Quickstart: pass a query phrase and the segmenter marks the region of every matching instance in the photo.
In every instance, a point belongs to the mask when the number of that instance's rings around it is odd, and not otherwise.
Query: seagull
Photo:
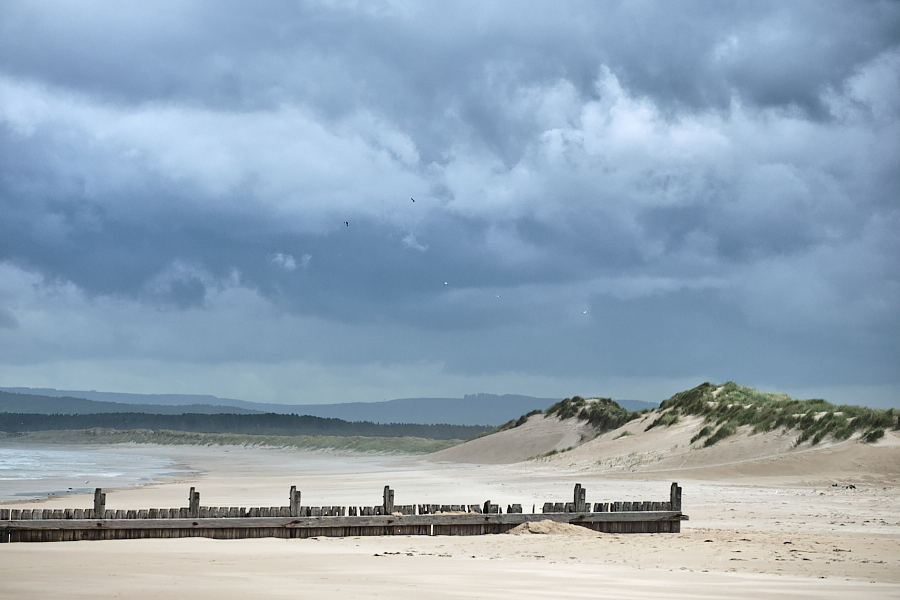
[[[444,281],[446,282],[443,282],[443,285],[446,285],[444,286],[448,285],[448,282]]]
[[[345,222],[345,226],[349,227],[349,222],[345,221],[344,224]]]
[[[411,198],[411,201],[414,203],[415,202],[414,198]]]
[[[498,297],[496,298],[500,298],[502,296],[499,294],[495,296]]]
[[[581,311],[581,315],[582,313],[583,315],[587,313],[587,312],[588,311],[585,310]]]

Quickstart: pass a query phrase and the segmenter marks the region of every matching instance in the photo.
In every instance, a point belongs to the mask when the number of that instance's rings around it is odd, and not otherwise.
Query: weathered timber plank
[[[400,526],[449,525],[471,526],[491,524],[504,524],[517,525],[528,521],[547,520],[579,524],[584,523],[620,523],[666,521],[680,522],[681,513],[677,511],[642,512],[600,513],[552,513],[537,515],[519,513],[411,515],[396,515],[361,517],[336,516],[330,517],[300,517],[294,518],[276,517],[172,519],[108,519],[100,520],[52,519],[0,521],[0,530],[52,530],[59,529],[82,530],[177,529],[193,530],[198,529],[271,528],[396,527]]]

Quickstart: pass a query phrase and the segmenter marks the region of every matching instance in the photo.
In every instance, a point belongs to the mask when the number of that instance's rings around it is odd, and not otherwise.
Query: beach
[[[591,502],[637,499],[666,499],[671,480],[682,485],[685,520],[680,534],[601,534],[592,532],[451,537],[398,536],[293,540],[259,539],[235,540],[179,539],[0,545],[0,596],[22,598],[70,597],[191,598],[301,597],[318,598],[550,598],[554,597],[773,598],[900,598],[900,488],[892,478],[837,484],[824,477],[770,476],[758,481],[744,476],[730,480],[724,475],[672,478],[678,472],[608,473],[593,461],[526,461],[510,464],[472,464],[417,457],[363,455],[258,448],[121,445],[96,451],[163,457],[185,469],[151,485],[106,489],[108,509],[186,506],[189,487],[199,490],[203,506],[285,506],[290,486],[297,485],[305,505],[379,505],[384,484],[395,489],[397,503],[521,503],[526,513],[548,501],[569,501],[575,482],[584,485]],[[35,501],[5,502],[4,508],[90,508],[92,496],[78,494]]]

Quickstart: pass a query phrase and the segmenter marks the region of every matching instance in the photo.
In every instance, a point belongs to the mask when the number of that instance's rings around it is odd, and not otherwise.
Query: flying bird
[[[414,203],[415,202],[414,198],[411,198],[411,201]]]
[[[349,222],[345,221],[344,224],[345,222],[345,226],[349,227]]]
[[[446,281],[442,284],[446,286],[447,284],[448,286],[448,281],[447,283]]]
[[[581,311],[581,315],[582,313],[583,315],[587,313],[587,312],[588,311],[585,310]]]

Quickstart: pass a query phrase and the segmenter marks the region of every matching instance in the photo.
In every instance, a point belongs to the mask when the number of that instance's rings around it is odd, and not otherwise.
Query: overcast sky
[[[9,2],[0,3],[0,385],[156,393],[205,393],[257,401],[316,403],[491,392],[557,397],[579,394],[657,401],[707,380],[842,402],[900,407],[900,3],[884,1],[772,2],[163,2]]]

